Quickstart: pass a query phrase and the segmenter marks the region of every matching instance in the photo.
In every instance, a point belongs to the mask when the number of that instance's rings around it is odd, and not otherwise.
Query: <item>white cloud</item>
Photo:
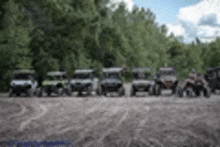
[[[116,9],[117,7],[117,5],[122,2],[124,2],[126,5],[128,10],[131,11],[134,5],[134,4],[133,0],[110,0],[110,3],[107,5],[109,6],[113,4],[116,4]]]
[[[179,10],[179,14],[177,16],[177,23],[178,24],[174,25],[167,24],[168,27],[170,32],[172,31],[176,35],[178,35],[182,33],[184,34],[184,37],[187,42],[192,42],[195,38],[196,37],[204,38],[205,37],[215,37],[220,36],[220,0],[201,0],[200,2],[195,5],[194,5],[187,7],[182,8]],[[204,39],[202,40],[206,40],[208,39]]]
[[[172,32],[175,36],[183,36],[185,31],[183,27],[181,26],[183,25],[178,24],[176,25],[171,23],[167,23],[166,25],[168,29],[168,34],[169,36]]]
[[[199,26],[197,35],[200,36],[209,37],[220,36],[220,28],[216,27],[208,26]]]
[[[183,20],[190,22],[195,25],[197,25],[201,19],[205,16],[212,14],[212,15],[216,15],[218,23],[220,23],[220,0],[204,0],[195,5],[183,8],[180,9],[178,17],[179,20]]]

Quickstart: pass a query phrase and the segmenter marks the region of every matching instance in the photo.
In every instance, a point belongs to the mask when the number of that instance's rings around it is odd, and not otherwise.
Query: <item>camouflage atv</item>
[[[173,94],[177,91],[176,90],[178,84],[176,71],[175,67],[161,67],[158,69],[158,73],[155,76],[155,95],[160,95],[163,88],[164,89],[170,89],[172,90],[172,94]]]
[[[183,82],[179,83],[177,93],[179,97],[183,97],[184,92],[186,92],[186,95],[190,97],[194,96],[192,95],[198,96],[202,95],[201,94],[202,91],[204,95],[206,98],[209,98],[211,94],[211,91],[208,85],[208,84],[202,74],[197,74],[197,75],[196,79],[185,79]]]
[[[10,83],[9,86],[9,97],[11,97],[15,94],[17,95],[15,96],[19,96],[23,93],[28,97],[32,97],[32,96],[37,94],[37,88],[38,84],[36,79],[36,75],[37,76],[33,70],[17,70],[13,72],[13,78]]]
[[[152,69],[149,67],[135,67],[133,68],[132,69],[133,77],[131,91],[131,96],[135,96],[136,94],[136,92],[149,92],[149,95],[152,95],[154,92],[154,87],[155,83],[153,79],[151,79],[152,77]]]
[[[87,95],[91,95],[93,91],[94,92],[97,94],[99,94],[99,90],[98,87],[99,83],[99,79],[98,79],[96,71],[93,69],[78,69],[74,71],[74,76],[70,83],[71,85],[71,92],[78,92],[78,95],[82,95],[84,91],[85,93],[86,91]]]
[[[119,96],[124,96],[125,94],[125,89],[123,83],[124,79],[123,81],[124,72],[123,68],[119,67],[114,67],[110,68],[103,68],[103,78],[101,82],[100,89],[100,94],[106,96],[108,92],[109,93],[115,92],[118,93]]]
[[[63,95],[67,91],[68,81],[66,76],[66,72],[56,71],[58,72],[48,72],[45,80],[43,81],[39,96],[42,96],[44,92],[45,94],[46,92],[47,96],[51,96],[52,93],[54,93],[58,95],[59,96]]]

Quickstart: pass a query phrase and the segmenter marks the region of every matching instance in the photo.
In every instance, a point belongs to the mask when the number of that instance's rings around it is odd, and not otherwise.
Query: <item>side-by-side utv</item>
[[[132,68],[132,77],[133,75],[131,90],[131,96],[135,96],[137,92],[149,92],[149,95],[152,95],[154,92],[155,91],[154,88],[155,83],[152,76],[152,68],[148,67],[136,67]]]
[[[12,77],[13,77],[9,85],[9,97],[15,96],[13,95],[20,96],[21,94],[25,94],[28,97],[32,97],[32,96],[37,94],[37,88],[38,84],[36,78],[37,77],[36,73],[32,70],[17,70],[13,72]]]
[[[97,72],[93,69],[78,69],[76,70],[75,71],[73,77],[70,82],[71,92],[77,92],[79,96],[80,95],[82,95],[84,91],[85,93],[86,91],[87,95],[91,95],[93,91],[94,92],[95,92],[97,96],[99,93],[99,80],[97,76]]]
[[[177,91],[176,90],[178,84],[177,75],[175,67],[161,67],[158,69],[158,73],[155,76],[155,93],[156,95],[160,95],[162,90],[165,89],[170,89],[172,90],[172,94],[173,94]]]
[[[118,93],[118,96],[123,96],[125,95],[124,80],[123,81],[124,73],[124,69],[121,67],[113,67],[111,68],[104,68],[103,71],[103,78],[101,82],[100,89],[100,93],[101,95],[105,95],[106,97],[107,93]]]

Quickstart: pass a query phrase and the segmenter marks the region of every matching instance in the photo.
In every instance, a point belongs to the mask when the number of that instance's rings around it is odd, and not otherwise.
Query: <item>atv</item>
[[[152,75],[152,69],[149,67],[136,67],[132,68],[132,73],[133,77],[131,89],[131,96],[135,96],[136,94],[136,92],[149,92],[149,95],[153,95],[154,91],[154,87],[155,83],[153,79],[151,81]]]
[[[39,93],[40,98],[45,92],[47,95],[47,96],[51,96],[52,93],[54,93],[58,95],[58,96],[62,96],[64,93],[67,94],[68,94],[67,90],[68,86],[68,81],[66,76],[66,72],[57,71],[55,72],[48,72],[45,80],[43,81],[42,86],[40,90],[40,95]]]
[[[155,76],[155,84],[156,82],[154,89],[155,87],[155,95],[161,95],[162,88],[163,89],[170,89],[172,90],[172,94],[175,94],[178,83],[176,70],[175,67],[161,67],[158,69],[158,73]]]
[[[101,82],[100,89],[100,95],[108,96],[107,95],[107,93],[118,93],[118,96],[124,96],[125,94],[124,81],[123,79],[124,75],[124,69],[120,67],[114,67],[110,68],[103,68],[103,78]]]
[[[75,70],[73,78],[70,82],[71,88],[71,92],[78,92],[78,95],[82,95],[84,91],[85,93],[86,91],[87,95],[91,95],[93,91],[94,93],[95,91],[96,95],[99,95],[99,79],[98,79],[96,71],[93,69],[78,69],[76,70]]]
[[[212,93],[214,93],[217,91],[215,90],[220,90],[220,67],[216,67],[214,68],[208,68],[206,69],[206,73],[205,77],[206,81],[207,81]]]
[[[205,79],[203,75],[201,74],[197,74],[197,78],[196,79],[192,78],[190,79],[186,79],[178,85],[178,88],[177,93],[179,97],[183,97],[185,91],[188,97],[199,96],[201,95],[201,92],[203,92],[204,97],[209,98],[211,95],[211,90],[208,85],[208,84]]]
[[[11,81],[9,85],[9,97],[12,97],[15,93],[16,95],[17,96],[21,96],[19,95],[24,94],[28,97],[32,97],[32,96],[37,94],[37,88],[38,84],[36,78],[37,76],[33,70],[18,70],[14,71],[12,75],[13,75],[13,79]]]

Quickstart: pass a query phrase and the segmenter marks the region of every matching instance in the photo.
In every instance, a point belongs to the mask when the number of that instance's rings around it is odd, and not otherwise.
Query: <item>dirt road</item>
[[[22,97],[16,98],[0,97],[0,142],[12,140],[25,140],[29,141],[40,140],[73,140],[74,145],[79,147],[83,146],[100,147],[117,146],[121,147],[152,146],[164,147],[177,146],[220,146],[220,94],[212,95],[209,100],[203,97],[197,98],[178,98],[174,95],[170,95],[166,90],[161,97],[150,96],[141,96],[130,98],[127,90],[126,96],[122,98],[109,96],[109,97],[57,97],[28,98]]]

